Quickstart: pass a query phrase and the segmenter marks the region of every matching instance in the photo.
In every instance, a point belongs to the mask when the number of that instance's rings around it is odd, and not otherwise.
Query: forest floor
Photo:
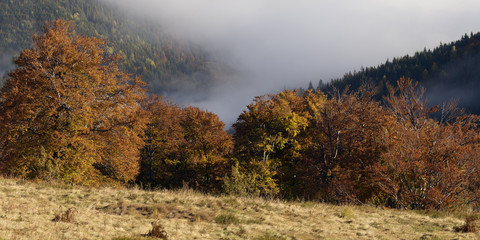
[[[468,213],[431,211],[402,211],[370,206],[340,206],[309,202],[273,200],[227,196],[211,196],[188,190],[166,191],[145,191],[137,189],[91,188],[36,183],[20,180],[0,178],[0,239],[107,239],[126,240],[151,239],[145,236],[153,230],[152,223],[156,225],[159,235],[171,239],[256,239],[260,240],[277,239],[480,239],[480,233],[465,233],[453,231],[455,227],[462,226]]]

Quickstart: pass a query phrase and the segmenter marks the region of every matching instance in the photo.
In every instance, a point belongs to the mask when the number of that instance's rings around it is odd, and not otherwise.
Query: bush
[[[284,240],[287,238],[279,236],[278,236],[274,234],[268,233],[268,232],[264,234],[264,235],[257,238],[255,239],[258,240]]]
[[[480,218],[477,216],[468,216],[467,218],[466,216],[465,224],[461,226],[453,228],[457,232],[470,232],[474,233],[478,231],[476,222]]]
[[[339,215],[340,218],[343,218],[348,219],[353,218],[354,214],[352,209],[350,207],[346,207]]]
[[[233,224],[239,224],[240,222],[240,221],[235,215],[231,214],[221,214],[215,217],[215,222],[218,224],[228,225]]]
[[[77,212],[76,208],[69,208],[69,209],[62,213],[57,214],[52,220],[52,221],[57,222],[74,222],[75,218],[77,214]]]
[[[159,238],[165,240],[169,239],[168,238],[167,232],[164,229],[163,225],[159,222],[158,221],[156,222],[152,222],[152,230],[148,231],[150,232],[146,234],[146,236],[151,237]]]
[[[264,181],[261,175],[255,172],[247,173],[240,168],[238,162],[232,167],[231,176],[225,176],[224,181],[224,189],[225,193],[229,195],[244,196],[259,196],[263,195],[267,196],[276,194],[278,190],[270,185],[268,181]]]

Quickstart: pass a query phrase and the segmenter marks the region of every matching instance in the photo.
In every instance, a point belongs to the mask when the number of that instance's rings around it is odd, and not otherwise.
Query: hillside
[[[166,33],[156,24],[145,19],[138,18],[99,0],[40,0],[36,1],[24,0],[0,0],[0,76],[6,70],[11,69],[12,65],[11,60],[20,50],[30,47],[32,42],[31,37],[34,33],[41,32],[43,24],[48,21],[60,18],[73,21],[77,27],[79,34],[104,38],[108,40],[110,48],[108,52],[120,53],[125,59],[123,66],[127,72],[139,74],[150,84],[150,88],[159,94],[166,91],[173,91],[184,88],[207,87],[210,83],[210,68],[213,63],[209,55],[199,47],[193,44],[182,41]]]
[[[196,193],[189,190],[169,191],[143,191],[136,189],[113,189],[109,188],[95,189],[76,187],[64,185],[37,184],[19,180],[1,178],[0,183],[0,239],[140,239],[152,229],[151,222],[161,223],[169,239],[472,239],[480,235],[472,233],[457,233],[452,229],[463,224],[464,214],[459,213],[399,211],[365,206],[338,206],[307,202],[290,202],[252,198],[240,198],[229,196],[212,196]],[[69,218],[64,214],[71,208]],[[51,221],[57,216],[57,221]]]
[[[346,74],[341,78],[332,80],[330,84],[318,86],[327,91],[333,87],[343,89],[349,84],[351,88],[356,89],[364,82],[373,82],[378,86],[379,99],[387,93],[387,84],[394,85],[397,80],[404,76],[419,82],[427,89],[427,96],[432,104],[437,104],[454,99],[459,99],[459,105],[466,108],[471,112],[480,113],[480,96],[477,94],[480,89],[480,33],[475,34],[465,35],[459,40],[447,44],[441,44],[432,50],[425,49],[410,56],[409,55],[389,60],[379,66],[363,68],[359,71],[352,72]]]

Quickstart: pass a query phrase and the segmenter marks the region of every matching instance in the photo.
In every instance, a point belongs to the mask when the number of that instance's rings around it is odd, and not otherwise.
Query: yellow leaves
[[[144,61],[146,61],[146,65],[147,64],[151,67],[155,67],[156,66],[154,61],[150,58],[148,58]]]
[[[314,93],[310,91],[307,91],[304,95],[304,96],[306,107],[309,113],[308,117],[310,118],[316,116],[318,116],[320,110],[325,107],[326,97],[323,93],[319,92],[320,93]]]

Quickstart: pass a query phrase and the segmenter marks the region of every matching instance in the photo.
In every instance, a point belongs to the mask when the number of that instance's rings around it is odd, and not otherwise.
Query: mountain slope
[[[389,61],[376,67],[363,68],[357,72],[345,74],[342,78],[333,80],[327,85],[319,86],[326,91],[333,88],[344,89],[348,84],[353,89],[357,88],[364,82],[372,82],[376,84],[378,88],[379,99],[387,93],[387,84],[393,84],[403,76],[412,78],[414,80],[420,82],[423,86],[427,88],[427,96],[432,104],[438,104],[453,99],[459,99],[459,105],[466,108],[471,112],[480,113],[480,95],[476,94],[480,91],[480,33],[465,35],[459,40],[448,44],[442,44],[432,50],[424,50],[416,53],[412,56],[406,56]]]
[[[190,85],[194,87],[204,87],[209,84],[210,67],[211,60],[208,54],[196,45],[181,41],[166,33],[157,25],[144,19],[137,18],[99,0],[0,0],[0,73],[12,67],[11,56],[18,54],[20,50],[30,47],[32,42],[31,37],[34,33],[40,32],[45,22],[60,18],[73,21],[76,25],[79,34],[105,38],[109,43],[108,51],[122,54],[125,58],[124,69],[129,72],[142,75],[145,80],[150,83],[152,90],[160,93],[180,89]]]

